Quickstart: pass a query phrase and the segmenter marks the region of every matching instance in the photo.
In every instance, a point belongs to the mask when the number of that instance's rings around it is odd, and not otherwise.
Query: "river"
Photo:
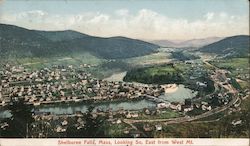
[[[99,109],[105,111],[110,110],[114,111],[118,111],[119,109],[130,110],[141,110],[145,108],[152,108],[156,107],[156,103],[152,101],[150,101],[146,99],[137,99],[139,100],[121,101],[102,102],[91,104],[94,106],[94,110]],[[61,104],[53,104],[43,105],[35,107],[35,110],[42,112],[49,112],[53,114],[72,114],[76,112],[77,111],[86,112],[88,108],[90,105],[86,103],[73,103],[71,104],[63,103]],[[193,98],[196,94],[196,92],[193,93],[190,89],[184,87],[184,85],[178,85],[178,89],[174,92],[164,94],[159,97],[160,98],[167,101],[174,102],[172,101],[179,102],[183,102],[188,98]],[[0,111],[0,118],[6,118],[11,116],[10,111],[5,110],[1,110],[3,111]]]
[[[154,108],[156,107],[156,103],[155,102],[144,99],[138,99],[134,100],[126,101],[122,101],[102,102],[90,104],[95,108],[94,109],[95,112],[98,109],[103,111],[107,111],[109,110],[113,111],[117,111],[121,109],[128,110],[141,110],[145,108]],[[42,105],[35,107],[35,111],[44,112],[49,112],[52,114],[60,115],[61,114],[73,114],[77,112],[77,111],[86,112],[90,106],[91,105],[87,103],[74,103],[70,104],[64,103],[60,103],[62,104],[56,104]],[[3,110],[1,111],[0,112],[0,118],[6,118],[11,117],[10,111],[1,109]]]
[[[166,93],[165,93],[162,95],[158,97],[160,98],[167,101],[174,102],[179,102],[183,103],[185,100],[186,99],[192,98],[196,96],[197,95],[197,91],[193,91],[188,88],[187,88],[183,85],[181,84],[176,87],[177,88],[174,92]]]
[[[139,100],[121,101],[102,102],[91,104],[94,106],[94,110],[99,109],[105,111],[110,110],[114,111],[118,111],[119,109],[130,110],[141,110],[145,108],[154,108],[156,107],[156,103],[148,100],[146,99],[137,99]],[[77,111],[86,112],[88,108],[91,105],[84,103],[79,103],[77,104],[59,104],[55,106],[56,105],[45,105],[39,106],[38,110],[42,112],[50,112],[53,114],[72,114],[76,112]],[[188,98],[192,98],[196,96],[197,92],[194,92],[183,85],[178,85],[176,90],[174,92],[162,94],[159,98],[160,98],[167,101],[174,102],[183,102]]]
[[[99,109],[105,111],[109,110],[116,111],[120,109],[129,110],[141,110],[145,108],[152,108],[156,107],[156,103],[148,100],[146,99],[137,99],[139,100],[120,101],[102,102],[91,104],[94,106],[94,110]],[[63,104],[55,104],[43,105],[35,107],[35,110],[42,112],[49,112],[53,114],[72,114],[76,112],[77,111],[86,112],[88,108],[90,105],[86,103],[77,103],[69,104],[65,103]],[[164,94],[158,97],[162,99],[171,102],[183,102],[188,98],[192,98],[196,96],[197,92],[194,92],[183,85],[177,85],[175,90],[172,92]],[[118,73],[114,74],[108,78],[106,78],[106,80],[113,81],[122,81],[124,76],[126,75],[126,72],[121,72],[123,73]],[[4,118],[9,117],[11,116],[10,112],[6,110],[0,110],[0,118]]]
[[[149,101],[145,99],[139,99],[141,100],[129,101],[119,101],[109,102],[95,103],[91,105],[94,106],[94,111],[96,111],[98,109],[104,111],[112,110],[113,111],[117,111],[121,109],[128,110],[141,110],[145,108],[152,108],[156,107],[156,103]],[[53,114],[72,114],[78,111],[85,112],[89,109],[87,108],[91,106],[90,105],[85,103],[80,103],[82,104],[72,104],[74,105],[68,104],[61,104],[56,106],[52,105],[43,105],[38,108],[39,111],[42,112],[50,112]]]
[[[6,118],[11,117],[11,114],[9,110],[6,110],[0,109],[0,120],[2,118]]]

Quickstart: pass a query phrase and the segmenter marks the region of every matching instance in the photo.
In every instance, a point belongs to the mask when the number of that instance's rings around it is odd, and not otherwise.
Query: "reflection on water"
[[[178,85],[178,89],[174,92],[170,93],[165,93],[165,94],[160,96],[159,98],[172,102],[184,102],[185,100],[186,99],[195,97],[197,94],[197,92],[193,92],[193,91],[187,88],[186,89],[184,85]]]
[[[110,110],[114,111],[118,111],[119,109],[130,110],[140,110],[144,108],[150,108],[155,107],[155,103],[144,99],[143,100],[129,101],[114,102],[106,103],[96,103],[92,105],[95,107],[94,110],[99,109],[105,111]],[[76,112],[77,111],[86,112],[88,108],[91,105],[85,104],[87,103],[82,103],[82,104],[64,105],[66,104],[56,105],[58,106],[47,105],[40,107],[39,106],[39,111],[44,112],[50,112],[53,114],[72,114]]]
[[[4,111],[0,111],[0,118],[8,118],[12,116],[9,110],[2,110]]]
[[[118,101],[97,103],[91,104],[94,106],[94,110],[98,109],[104,111],[110,110],[114,111],[118,111],[119,109],[130,110],[141,110],[145,108],[152,108],[156,107],[156,103],[155,102],[144,99],[138,99],[140,100],[126,101]],[[90,105],[86,103],[79,103],[75,104],[60,104],[46,105],[42,105],[38,107],[35,109],[41,112],[49,112],[53,114],[72,114],[78,111],[85,112],[86,112],[88,108]],[[184,87],[184,85],[179,85],[177,90],[175,92],[169,93],[164,93],[166,94],[160,96],[161,99],[172,102],[183,102],[188,98],[193,98],[198,93],[193,91],[189,89]],[[10,111],[6,110],[2,110],[1,112],[0,110],[0,118],[6,118],[11,117],[11,115]]]

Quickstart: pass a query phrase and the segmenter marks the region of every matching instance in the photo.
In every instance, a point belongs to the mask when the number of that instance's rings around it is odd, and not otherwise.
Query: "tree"
[[[28,130],[30,125],[34,120],[32,116],[32,111],[31,113],[32,106],[25,104],[25,103],[23,99],[13,100],[12,98],[12,104],[8,105],[8,107],[7,107],[10,111],[12,115],[13,116],[9,119],[7,121],[9,125],[8,129],[6,129],[6,131],[3,136],[6,137],[11,137],[20,138],[29,137]]]
[[[105,125],[105,117],[99,116],[98,114],[95,118],[92,113],[94,108],[95,107],[91,106],[88,109],[88,111],[85,116],[86,124],[86,125],[83,131],[84,132],[83,135],[85,137],[102,137],[106,136],[104,135],[105,133],[105,129],[103,128]]]
[[[94,108],[93,106],[90,106],[88,109],[87,113],[85,113],[84,117],[83,117],[85,121],[85,125],[84,128],[78,130],[76,127],[72,126],[69,127],[67,131],[67,137],[86,137],[88,138],[105,137],[105,125],[106,118],[102,116],[96,115],[98,116],[93,116],[93,112]]]

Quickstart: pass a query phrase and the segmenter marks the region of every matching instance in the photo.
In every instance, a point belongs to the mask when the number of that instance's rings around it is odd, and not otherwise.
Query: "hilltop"
[[[1,52],[0,57],[5,59],[14,58],[37,57],[47,57],[62,56],[66,56],[74,54],[79,54],[87,52],[91,54],[100,58],[109,59],[114,59],[127,58],[141,56],[149,54],[156,51],[156,49],[160,46],[139,40],[122,37],[112,37],[108,38],[96,37],[70,30],[60,31],[43,31],[31,30],[12,25],[0,24],[0,42],[1,46],[0,51]]]
[[[247,35],[238,35],[240,36],[236,36],[228,37],[219,41],[205,46],[200,48],[200,51],[210,53],[214,53],[222,56],[235,57],[247,57],[249,53],[249,41],[250,37]]]

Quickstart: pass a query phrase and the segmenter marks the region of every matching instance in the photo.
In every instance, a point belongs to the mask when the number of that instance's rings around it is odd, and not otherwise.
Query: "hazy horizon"
[[[249,35],[249,2],[246,0],[231,1],[225,0],[213,0],[209,1],[203,0],[193,0],[189,1],[185,0],[180,0],[176,1],[170,0],[165,1],[161,0],[157,1],[149,1],[144,0],[140,1],[128,0],[116,1],[112,0],[100,1],[96,0],[92,1],[79,1],[75,0],[71,1],[64,0],[58,1],[26,1],[22,0],[18,1],[12,0],[0,1],[0,21],[1,23],[14,25],[30,29],[50,31],[65,30],[74,30],[86,34],[94,36],[105,37],[121,36],[138,39],[147,40],[182,40],[199,39],[211,37],[225,37],[237,35]]]
[[[194,40],[198,39],[196,40],[202,39],[217,38],[221,38],[232,37],[230,36],[220,37],[214,36],[210,36],[212,37],[206,37],[196,38],[184,39],[180,40],[182,39],[143,39],[139,38],[127,37],[129,38],[142,40],[147,41],[166,41],[164,40],[170,41],[174,43],[179,43],[190,40]],[[69,29],[53,30],[49,30],[35,29],[31,29],[21,26],[19,26],[14,24],[0,23],[1,24],[7,25],[11,25],[19,27],[30,30],[39,31],[45,31],[49,32],[60,31],[73,31],[81,33],[87,35],[95,37],[101,37],[105,38],[114,37],[125,37],[127,36],[118,35],[120,36],[116,35],[118,36],[110,36],[104,37],[106,36],[100,36],[89,34],[82,32],[76,31],[78,30]],[[237,34],[240,35],[250,35],[248,34]]]

